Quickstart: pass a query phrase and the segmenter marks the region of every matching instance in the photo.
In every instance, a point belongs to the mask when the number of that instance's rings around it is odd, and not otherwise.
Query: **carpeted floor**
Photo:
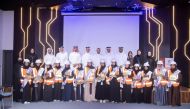
[[[76,102],[78,101],[72,102],[62,102],[57,101],[55,102],[36,102],[28,104],[24,104],[16,102],[14,102],[13,107],[10,109],[190,109],[190,104],[181,104],[183,105],[179,107],[165,106],[158,106],[151,104],[145,104],[143,103],[139,104],[133,103],[127,104],[129,103],[124,104],[120,103],[117,104],[113,103],[107,103],[103,104],[96,102],[90,102],[92,103],[84,102]]]

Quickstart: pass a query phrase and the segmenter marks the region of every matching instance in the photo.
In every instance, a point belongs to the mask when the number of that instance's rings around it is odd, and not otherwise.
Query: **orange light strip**
[[[163,24],[160,20],[155,17],[153,11],[153,7],[152,9],[152,17],[159,23],[160,27],[160,34],[161,40],[157,48],[157,55],[158,53],[157,57],[158,61],[160,58],[160,49],[161,45],[163,42]]]
[[[173,51],[173,58],[175,58],[175,52],[177,51],[178,47],[178,30],[175,24],[175,6],[173,6],[172,9],[172,14],[173,18],[172,16],[173,20],[172,19],[173,22],[172,23],[175,30],[176,36],[176,41],[175,44],[176,42],[176,47]]]
[[[158,41],[160,37],[160,33],[161,29],[160,30],[161,26],[150,14],[151,12],[150,11],[151,9],[148,10],[149,16],[149,18],[155,22],[158,26],[158,35],[156,39],[156,56],[155,54],[156,60],[159,60],[157,50],[158,52]]]
[[[146,10],[146,21],[148,24],[148,42],[150,46],[151,44],[153,56],[152,54],[153,58],[154,56],[155,49],[154,46],[151,42],[150,31],[151,33],[151,27],[150,23],[148,19],[148,10],[147,9],[149,8],[144,9]]]
[[[190,17],[189,20],[189,36],[188,41],[185,43],[184,48],[184,54],[188,61],[190,61],[190,58],[187,53],[187,47],[190,42]]]
[[[21,57],[22,55],[21,55],[23,51],[23,58],[24,59],[25,58],[24,55],[25,57],[23,50],[24,50],[25,46],[25,40],[26,36],[25,32],[23,28],[23,8],[21,6],[20,11],[20,29],[22,30],[23,34],[23,47],[20,51],[19,53],[19,57]]]
[[[53,12],[51,8],[51,17],[46,23],[46,42],[51,49],[52,49],[52,47],[50,43],[48,41],[48,28],[49,24],[51,21],[53,16]]]
[[[38,39],[40,44],[42,45],[43,49],[43,56],[45,56],[45,46],[43,42],[41,40],[41,32],[42,26],[41,25],[41,21],[39,17],[40,13],[39,10],[40,12],[40,8],[37,8],[37,19],[39,23],[39,29],[38,27],[39,31],[38,38],[40,39]]]
[[[54,19],[49,23],[48,30],[48,35],[49,35],[53,42],[53,46],[54,54],[55,55],[56,42],[50,33],[51,24],[57,19],[57,8],[55,8],[56,12],[55,14],[56,14]]]

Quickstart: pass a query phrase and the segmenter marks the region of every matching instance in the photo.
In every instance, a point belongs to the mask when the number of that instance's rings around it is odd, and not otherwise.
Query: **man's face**
[[[30,50],[31,55],[32,54],[35,52],[33,48]]]
[[[48,54],[51,54],[52,52],[52,50],[50,49],[48,49]]]
[[[86,52],[89,53],[90,53],[90,48],[86,48]]]
[[[105,63],[101,62],[100,64],[101,66],[105,66]]]
[[[55,66],[58,67],[60,66],[60,63],[55,63]]]
[[[102,49],[98,48],[96,50],[97,54],[100,54],[101,50]]]
[[[135,69],[136,70],[140,69],[136,66]]]
[[[64,50],[63,46],[62,48],[61,46],[59,49],[59,52],[63,52]]]
[[[65,67],[68,68],[71,66],[68,64],[66,64]]]
[[[163,65],[161,64],[157,64],[158,69],[159,68],[162,68]]]
[[[106,49],[108,54],[109,53],[111,52],[111,48],[108,48]]]
[[[78,64],[78,68],[81,68],[83,66],[80,64]]]
[[[123,48],[119,48],[119,52],[122,53],[123,52]]]

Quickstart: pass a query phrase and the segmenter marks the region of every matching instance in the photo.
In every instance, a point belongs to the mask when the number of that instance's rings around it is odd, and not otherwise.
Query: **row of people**
[[[68,60],[63,68],[61,65],[59,60],[56,60],[53,67],[51,62],[46,62],[45,70],[42,66],[41,60],[36,60],[34,67],[30,67],[30,62],[28,59],[24,59],[24,64],[21,68],[21,81],[23,96],[23,102],[26,103],[30,102],[32,100],[36,101],[41,100],[47,101],[60,100],[66,101],[75,100],[88,101],[86,102],[95,101],[99,101],[102,103],[107,101],[114,102],[135,102],[139,103],[143,102],[148,103],[153,103],[159,105],[180,105],[180,88],[181,74],[177,67],[176,62],[171,62],[171,69],[167,70],[163,67],[163,62],[158,60],[156,68],[153,73],[150,69],[150,66],[148,62],[144,63],[143,68],[140,69],[140,65],[135,63],[133,68],[130,67],[130,63],[128,60],[123,67],[118,66],[116,60],[112,60],[110,65],[106,67],[106,62],[102,59],[98,67],[93,66],[92,60],[88,60],[86,65],[84,68],[82,63],[80,62],[72,68]]]
[[[54,60],[59,60],[62,67],[64,67],[65,63],[65,62],[70,61],[71,65],[74,66],[78,64],[80,62],[82,62],[83,66],[86,66],[87,62],[89,59],[93,61],[93,66],[98,67],[100,62],[100,60],[105,60],[106,65],[109,66],[111,65],[111,61],[112,59],[116,59],[118,66],[122,66],[127,62],[125,61],[130,61],[131,67],[134,63],[138,63],[141,67],[142,66],[144,62],[149,62],[151,71],[153,71],[155,67],[155,61],[153,57],[152,56],[151,52],[149,52],[148,51],[147,56],[143,57],[140,50],[137,50],[137,55],[133,57],[133,54],[131,50],[130,52],[129,50],[128,55],[124,52],[124,48],[122,47],[118,47],[118,53],[113,54],[111,47],[106,47],[106,53],[104,54],[102,53],[100,48],[98,48],[96,49],[96,53],[94,54],[91,53],[91,49],[90,47],[86,47],[85,49],[85,53],[81,55],[79,52],[78,46],[74,46],[72,51],[69,55],[68,52],[64,50],[64,46],[59,48],[59,52],[55,55],[53,54],[53,50],[50,48],[47,49],[47,53],[46,54],[44,57],[44,61],[45,65],[49,60],[53,66],[53,64],[56,61]],[[31,49],[31,53],[27,56],[30,61],[31,61],[32,65],[35,64],[35,60],[38,58],[34,51],[34,49]]]

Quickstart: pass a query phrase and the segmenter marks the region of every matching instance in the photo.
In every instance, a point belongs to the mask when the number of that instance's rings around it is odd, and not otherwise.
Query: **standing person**
[[[139,67],[140,67],[139,64],[135,64],[134,66],[133,75],[133,92],[134,102],[138,103],[142,103],[143,101],[143,96],[142,92],[143,90],[142,91],[143,86],[142,81],[142,72]]]
[[[21,66],[21,77],[20,82],[21,80],[23,94],[22,101],[24,104],[27,104],[31,102],[31,96],[32,98],[31,91],[31,87],[33,75],[32,74],[32,68],[30,67],[30,63],[29,59],[24,59],[24,64],[22,68]]]
[[[105,103],[107,98],[109,98],[105,95],[107,95],[107,88],[108,90],[106,82],[106,76],[108,72],[108,68],[107,68],[104,60],[102,60],[100,61],[100,65],[97,69],[96,74],[97,81],[96,88],[95,98],[101,102],[99,103]]]
[[[114,55],[111,50],[111,47],[106,47],[106,54],[104,55],[107,67],[108,66],[112,65],[111,64],[111,60],[115,58]]]
[[[60,62],[61,67],[64,67],[66,61],[68,61],[68,53],[65,51],[63,46],[62,45],[59,49],[59,51],[56,55],[56,60],[59,60]]]
[[[45,65],[47,62],[51,62],[52,67],[55,61],[55,57],[53,53],[53,50],[51,48],[47,48],[47,53],[44,57],[44,61]]]
[[[35,62],[38,58],[37,54],[35,52],[34,48],[32,48],[31,47],[30,52],[27,56],[27,57],[30,61],[32,68],[34,66]]]
[[[152,53],[149,51],[147,54],[146,59],[145,57],[145,62],[148,62],[149,63],[149,67],[150,71],[152,71],[153,72],[156,66],[156,62],[154,58],[153,56],[152,58]]]
[[[112,102],[116,102],[114,103],[120,102],[120,81],[118,79],[121,75],[119,68],[117,65],[116,59],[115,61],[114,58],[111,62],[111,64],[108,69],[108,75],[107,75],[109,79],[107,81],[110,87],[109,86],[110,94],[110,99],[108,99]]]
[[[152,72],[149,67],[150,67],[149,63],[147,61],[145,64],[144,62],[143,74],[142,81],[144,85],[143,91],[144,101],[146,103],[151,103],[152,95],[152,84],[153,86],[152,77]]]
[[[63,80],[65,84],[64,87],[64,92],[63,97],[64,95],[63,100],[66,101],[70,101],[74,100],[74,85],[73,87],[74,80],[74,72],[70,66],[70,64],[68,60],[65,64],[65,67],[62,73],[63,77]]]
[[[153,94],[154,92],[153,99],[153,103],[159,105],[166,105],[168,104],[167,89],[167,70],[164,68],[163,63],[162,61],[158,61],[157,64],[156,70],[155,68],[153,75],[154,81],[154,87],[153,92],[154,90]]]
[[[116,58],[115,56],[118,66],[122,68],[124,64],[125,64],[127,60],[127,56],[126,53],[124,53],[123,47],[119,47],[118,49],[118,53],[116,54]]]
[[[128,54],[127,61],[131,62],[130,63],[130,68],[133,68],[133,58],[134,60],[132,51],[129,51]]]
[[[34,101],[39,101],[43,99],[43,95],[42,97],[43,93],[43,79],[44,69],[42,66],[41,68],[42,62],[40,59],[37,59],[35,63],[35,67],[33,69],[33,94],[34,96],[33,97]]]
[[[133,71],[130,67],[130,61],[127,61],[125,65],[121,70],[123,78],[124,82],[123,80],[122,96],[122,102],[127,102],[128,103],[132,102],[132,97],[131,99],[132,95],[132,71]]]
[[[95,77],[96,70],[95,68],[92,64],[92,60],[88,60],[87,65],[84,70],[85,72],[85,76],[84,81],[85,79],[85,83],[84,86],[85,84],[84,89],[84,101],[91,102],[91,101],[95,101],[95,86],[96,88]]]
[[[173,106],[181,106],[180,95],[180,83],[182,79],[181,71],[177,68],[177,63],[174,61],[173,60],[170,64],[171,67],[169,71],[168,69],[168,73],[169,85],[168,83],[169,89],[169,99],[170,103],[168,104],[171,104]]]
[[[53,72],[55,77],[54,78],[54,101],[60,101],[61,99],[62,92],[61,89],[62,84],[63,80],[62,74],[63,68],[61,66],[60,60],[56,60],[55,63],[55,67],[54,65]]]
[[[90,47],[86,47],[85,53],[83,54],[82,59],[82,63],[85,67],[87,65],[87,61],[90,60],[92,60],[93,57],[91,53],[90,52]]]
[[[73,49],[73,50],[69,55],[69,61],[71,62],[71,66],[74,67],[78,65],[81,61],[81,56],[78,50],[78,46],[74,46]]]
[[[93,61],[94,67],[98,67],[100,63],[101,60],[104,60],[104,58],[102,54],[101,55],[101,50],[102,49],[98,48],[97,47],[96,52],[93,56]]]
[[[138,64],[140,69],[141,69],[141,67],[144,63],[142,54],[141,50],[137,50],[137,54],[134,58],[133,62],[134,64]]]
[[[44,86],[43,99],[46,103],[47,102],[53,101],[53,95],[54,81],[54,75],[53,71],[52,62],[51,61],[47,61],[46,64],[46,66],[44,76]]]
[[[84,70],[82,64],[83,63],[79,63],[77,67],[76,67],[74,71],[75,77],[75,86],[76,90],[75,88],[75,94],[76,96],[75,97],[77,101],[84,101]]]

